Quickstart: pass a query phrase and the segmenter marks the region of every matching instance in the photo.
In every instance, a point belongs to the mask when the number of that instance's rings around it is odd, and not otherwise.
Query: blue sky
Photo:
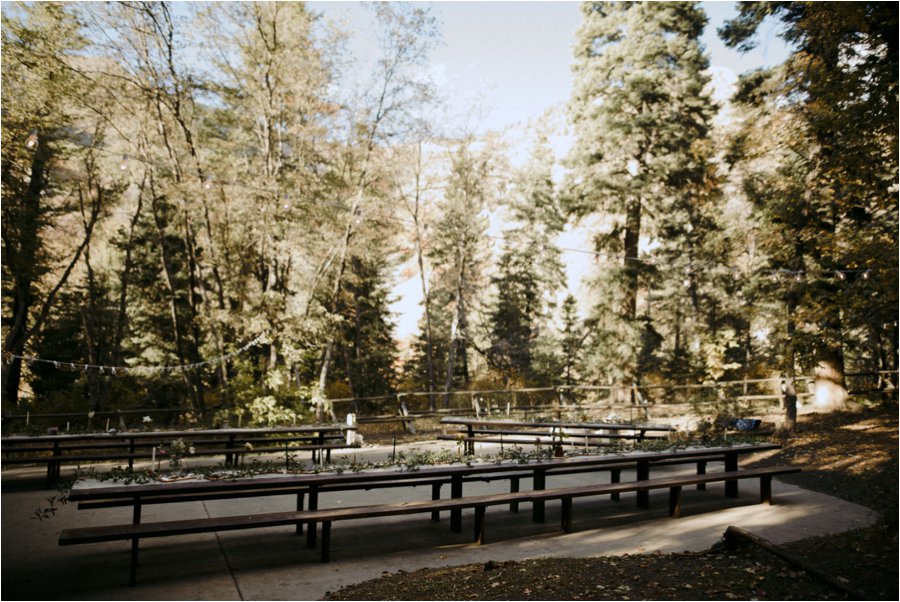
[[[431,53],[431,73],[448,100],[450,114],[460,116],[476,103],[484,107],[478,130],[499,129],[539,116],[549,107],[562,107],[570,96],[572,51],[575,31],[581,20],[578,2],[563,1],[525,2],[520,1],[488,2],[426,2],[441,23],[442,43]],[[725,83],[733,81],[742,72],[762,66],[773,66],[785,58],[787,50],[770,25],[762,29],[758,48],[745,55],[726,48],[716,35],[716,29],[735,13],[735,2],[701,2],[710,19],[702,40],[709,54],[714,77]],[[374,21],[362,2],[308,2],[309,7],[329,20],[343,21],[343,28],[350,32],[349,47],[364,73],[367,58],[371,59],[377,52],[373,39]]]

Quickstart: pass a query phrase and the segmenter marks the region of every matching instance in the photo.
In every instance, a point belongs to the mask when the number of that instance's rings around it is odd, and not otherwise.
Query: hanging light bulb
[[[289,210],[291,205],[290,200],[290,196],[287,192],[283,196],[282,201],[282,205],[285,210]]]
[[[213,181],[213,177],[208,175],[204,182],[203,187],[206,190],[210,190],[212,187]]]
[[[30,150],[34,150],[38,147],[39,143],[38,133],[37,130],[32,130],[26,140],[25,144],[26,148]]]
[[[120,171],[126,171],[128,168],[128,162],[129,158],[127,154],[124,154],[119,166]]]
[[[842,281],[846,280],[846,275],[844,272],[840,271],[836,271],[836,275],[838,279]]]
[[[871,270],[865,270],[862,275],[862,277],[864,280],[868,280],[870,275]]]
[[[795,278],[794,278],[796,282],[802,282],[803,280],[803,273],[799,271],[798,271],[795,276]]]

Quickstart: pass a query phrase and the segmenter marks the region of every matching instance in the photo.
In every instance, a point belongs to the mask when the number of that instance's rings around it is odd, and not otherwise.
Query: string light
[[[185,371],[196,370],[206,366],[216,365],[243,353],[260,342],[259,336],[231,353],[214,358],[195,363],[171,366],[111,366],[69,362],[65,364],[71,372],[80,371],[86,372],[95,371],[102,375],[108,372],[112,375],[135,373],[148,373],[157,372],[165,375],[178,370]],[[58,369],[62,368],[61,361],[6,353],[5,358],[8,364],[14,359],[19,359],[31,366],[37,363],[50,364]]]
[[[126,171],[128,168],[128,160],[129,158],[127,154],[123,156],[122,160],[119,166],[120,171]]]

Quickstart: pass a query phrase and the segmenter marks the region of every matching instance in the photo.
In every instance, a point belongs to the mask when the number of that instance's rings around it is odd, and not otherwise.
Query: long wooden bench
[[[566,533],[572,531],[573,499],[578,498],[634,492],[647,492],[657,489],[669,489],[669,516],[676,518],[681,514],[680,499],[682,489],[687,486],[717,482],[733,482],[744,479],[760,478],[760,503],[772,503],[772,477],[801,471],[797,467],[775,467],[730,471],[700,475],[667,477],[624,483],[612,483],[463,497],[457,498],[318,510],[305,510],[224,517],[67,529],[60,533],[59,546],[127,540],[132,542],[129,584],[136,584],[139,543],[141,539],[201,533],[291,525],[308,524],[313,532],[317,523],[322,525],[321,557],[323,562],[330,561],[331,525],[336,521],[446,511],[475,510],[474,525],[475,542],[486,543],[486,509],[491,506],[528,502],[534,503],[558,500],[562,501],[561,526]],[[315,546],[315,539],[307,539],[307,547]]]

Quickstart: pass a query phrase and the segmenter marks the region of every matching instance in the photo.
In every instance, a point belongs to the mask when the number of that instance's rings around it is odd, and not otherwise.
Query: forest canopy
[[[367,83],[350,91],[339,84],[347,67],[346,35],[299,2],[192,3],[180,6],[160,2],[58,3],[4,3],[2,26],[2,259],[3,411],[98,411],[113,408],[180,408],[205,421],[223,407],[273,419],[322,419],[328,416],[328,399],[481,388],[693,382],[816,373],[842,392],[848,373],[894,371],[898,368],[897,4],[885,3],[744,2],[718,34],[731,48],[750,49],[763,20],[776,20],[792,52],[784,65],[743,74],[730,101],[732,119],[722,122],[710,93],[709,59],[699,39],[708,21],[698,2],[586,2],[574,47],[573,92],[566,111],[575,141],[566,156],[554,155],[549,121],[534,127],[523,167],[511,167],[503,134],[452,130],[432,117],[442,101],[425,68],[441,30],[425,4],[372,3],[380,47]],[[391,305],[399,278],[415,280],[423,298],[418,332],[411,341],[397,341]],[[593,267],[582,290],[568,290],[562,232],[573,227],[588,233]],[[505,216],[499,236],[489,228],[497,215]]]

